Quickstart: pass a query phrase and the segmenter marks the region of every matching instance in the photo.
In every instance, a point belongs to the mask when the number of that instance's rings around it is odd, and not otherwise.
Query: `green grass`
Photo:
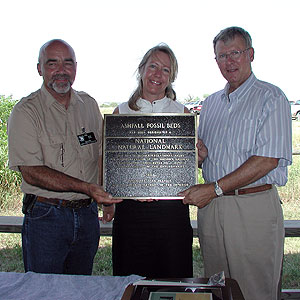
[[[22,259],[21,236],[20,234],[12,233],[0,233],[0,271],[5,272],[24,272],[23,262]]]
[[[300,156],[293,156],[294,163],[289,169],[289,180],[287,185],[278,189],[283,203],[282,205],[285,219],[300,219]],[[24,272],[23,267],[22,258],[21,235],[9,233],[0,233],[0,271],[11,272]],[[285,251],[283,269],[283,288],[287,289],[296,288],[300,289],[300,238],[285,238]],[[93,275],[112,275],[111,250],[111,237],[101,237],[98,251],[96,255],[94,264]],[[11,194],[0,192],[0,203],[6,203],[0,209],[0,215],[17,215],[21,216],[21,195],[15,191]],[[194,237],[193,248],[194,270],[194,276],[199,277],[203,276],[203,264],[198,239]],[[300,122],[293,121],[293,146],[294,152],[300,151]],[[197,209],[191,206],[191,219],[197,219],[196,213]],[[114,108],[101,108],[101,113],[106,114],[111,113]]]
[[[112,272],[112,247],[111,249],[112,238],[110,237],[100,237],[100,241],[98,250],[94,261],[95,261],[93,268],[93,275],[113,275]]]

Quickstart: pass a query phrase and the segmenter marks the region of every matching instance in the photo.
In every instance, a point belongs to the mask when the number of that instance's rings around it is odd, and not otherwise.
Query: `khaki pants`
[[[225,276],[237,280],[244,296],[246,300],[273,300],[278,299],[278,289],[282,264],[284,239],[284,230],[282,209],[276,187],[274,187],[270,190],[262,192],[238,196],[225,196],[213,199],[211,203],[202,209],[198,209],[198,232],[204,263],[205,276],[208,277],[221,271],[225,271]]]

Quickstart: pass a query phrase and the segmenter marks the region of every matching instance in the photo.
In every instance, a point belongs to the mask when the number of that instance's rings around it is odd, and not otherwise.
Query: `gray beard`
[[[49,81],[48,86],[49,88],[53,89],[56,93],[61,94],[65,94],[69,92],[71,87],[71,86],[70,82],[66,82],[68,83],[66,84],[59,85],[55,83],[57,82],[50,83]]]

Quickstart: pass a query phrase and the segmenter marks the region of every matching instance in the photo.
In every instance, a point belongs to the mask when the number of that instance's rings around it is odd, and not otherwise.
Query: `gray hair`
[[[216,52],[216,45],[218,41],[222,41],[225,43],[230,40],[232,40],[237,36],[239,36],[243,38],[245,42],[246,48],[252,48],[252,40],[250,35],[247,31],[240,27],[232,26],[234,27],[229,27],[220,31],[218,35],[214,38],[213,43],[214,48],[214,52]]]
[[[54,43],[60,43],[65,45],[69,48],[71,52],[74,57],[76,63],[76,58],[75,53],[73,49],[68,43],[61,39],[52,39],[44,44],[40,49],[39,53],[38,62],[40,65],[42,59],[45,54],[45,52],[48,46]]]
[[[137,111],[140,109],[136,103],[138,99],[142,97],[143,89],[142,76],[145,69],[145,66],[149,58],[156,52],[160,51],[165,53],[169,56],[171,64],[170,76],[170,80],[169,84],[166,88],[165,95],[172,100],[176,100],[176,94],[172,87],[172,84],[175,80],[177,76],[178,70],[178,65],[177,60],[173,52],[168,45],[164,43],[160,43],[160,44],[154,47],[147,51],[140,63],[137,70],[137,74],[138,86],[131,96],[128,102],[129,107],[134,110]]]

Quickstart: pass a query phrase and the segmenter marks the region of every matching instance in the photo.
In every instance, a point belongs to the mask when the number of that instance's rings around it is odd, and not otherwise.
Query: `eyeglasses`
[[[248,48],[242,51],[239,51],[235,50],[228,53],[221,54],[215,57],[216,60],[220,62],[224,62],[229,56],[231,58],[229,59],[235,60],[239,59],[241,55],[245,52],[251,48]]]

